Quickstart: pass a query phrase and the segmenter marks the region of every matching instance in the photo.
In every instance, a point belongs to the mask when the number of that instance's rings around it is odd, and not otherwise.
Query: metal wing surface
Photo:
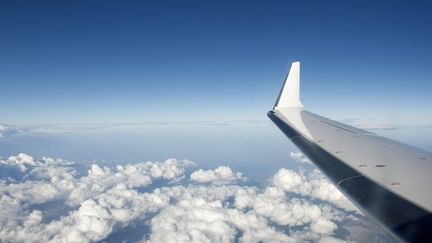
[[[399,240],[410,242],[432,242],[432,195],[431,191],[432,183],[432,154],[428,152],[375,134],[370,132],[328,119],[304,110],[300,98],[300,62],[294,62],[292,66],[273,109],[267,113],[269,117],[280,129],[344,194],[366,214],[383,227],[390,235]]]

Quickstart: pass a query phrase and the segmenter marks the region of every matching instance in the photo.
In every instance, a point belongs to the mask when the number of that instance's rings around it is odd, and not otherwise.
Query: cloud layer
[[[90,242],[104,240],[129,228],[133,228],[142,233],[138,239],[143,242],[233,242],[279,241],[287,242],[310,241],[336,242],[350,240],[358,240],[347,229],[366,232],[369,226],[362,221],[363,217],[349,201],[316,170],[300,171],[281,169],[269,180],[268,185],[261,187],[244,185],[245,177],[239,172],[235,172],[229,167],[221,166],[211,170],[192,170],[195,163],[185,160],[169,159],[163,162],[145,162],[108,167],[95,164],[89,165],[86,173],[79,173],[74,163],[60,159],[44,158],[37,160],[26,154],[20,154],[0,161],[1,169],[15,170],[15,177],[3,176],[0,181],[0,241],[35,242]]]

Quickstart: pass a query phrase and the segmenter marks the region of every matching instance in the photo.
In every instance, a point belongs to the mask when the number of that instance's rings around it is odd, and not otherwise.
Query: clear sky
[[[431,123],[432,117],[430,113],[432,82],[432,4],[427,1],[238,1],[58,1],[7,1],[0,4],[0,121],[12,124],[88,122],[114,122],[219,120],[266,120],[265,114],[272,106],[291,62],[299,59],[302,63],[302,99],[307,109],[337,119],[360,118],[399,123]]]
[[[385,128],[376,133],[431,151],[432,105],[432,2],[408,1],[170,1],[32,1],[0,1],[0,200],[0,241],[38,241],[59,240],[80,242],[101,241],[111,242],[147,240],[151,242],[196,241],[230,242],[311,241],[338,239],[357,242],[389,242],[383,232],[363,215],[316,169],[265,115],[273,105],[292,61],[301,60],[302,101],[306,109],[326,117],[372,128]]]

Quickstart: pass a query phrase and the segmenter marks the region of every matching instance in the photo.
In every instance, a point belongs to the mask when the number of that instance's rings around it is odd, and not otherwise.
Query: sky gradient
[[[265,114],[272,106],[291,62],[299,59],[302,63],[302,100],[308,110],[336,119],[363,119],[389,123],[430,124],[432,120],[430,112],[432,81],[432,48],[431,15],[432,5],[426,1],[359,1],[355,3],[343,1],[305,1],[301,2],[274,1],[270,3],[261,1],[192,1],[182,2],[130,1],[126,2],[104,1],[54,1],[32,2],[11,1],[0,4],[0,88],[0,121],[11,124],[95,122],[188,121],[266,120]]]
[[[0,209],[0,237],[0,241],[35,241],[114,242],[125,241],[245,242],[338,240],[360,242],[391,242],[383,232],[365,216],[361,214],[267,118],[266,114],[272,107],[292,61],[301,60],[302,101],[306,109],[327,117],[372,130],[378,134],[432,151],[431,77],[432,37],[432,4],[427,2],[369,1],[128,1],[12,1],[0,3]]]

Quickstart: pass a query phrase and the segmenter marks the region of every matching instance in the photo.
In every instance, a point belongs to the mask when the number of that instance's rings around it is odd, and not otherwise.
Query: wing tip
[[[302,109],[304,107],[300,100],[300,61],[297,60],[293,62],[292,61],[290,69],[283,85],[280,92],[273,109],[282,108],[298,108]]]

